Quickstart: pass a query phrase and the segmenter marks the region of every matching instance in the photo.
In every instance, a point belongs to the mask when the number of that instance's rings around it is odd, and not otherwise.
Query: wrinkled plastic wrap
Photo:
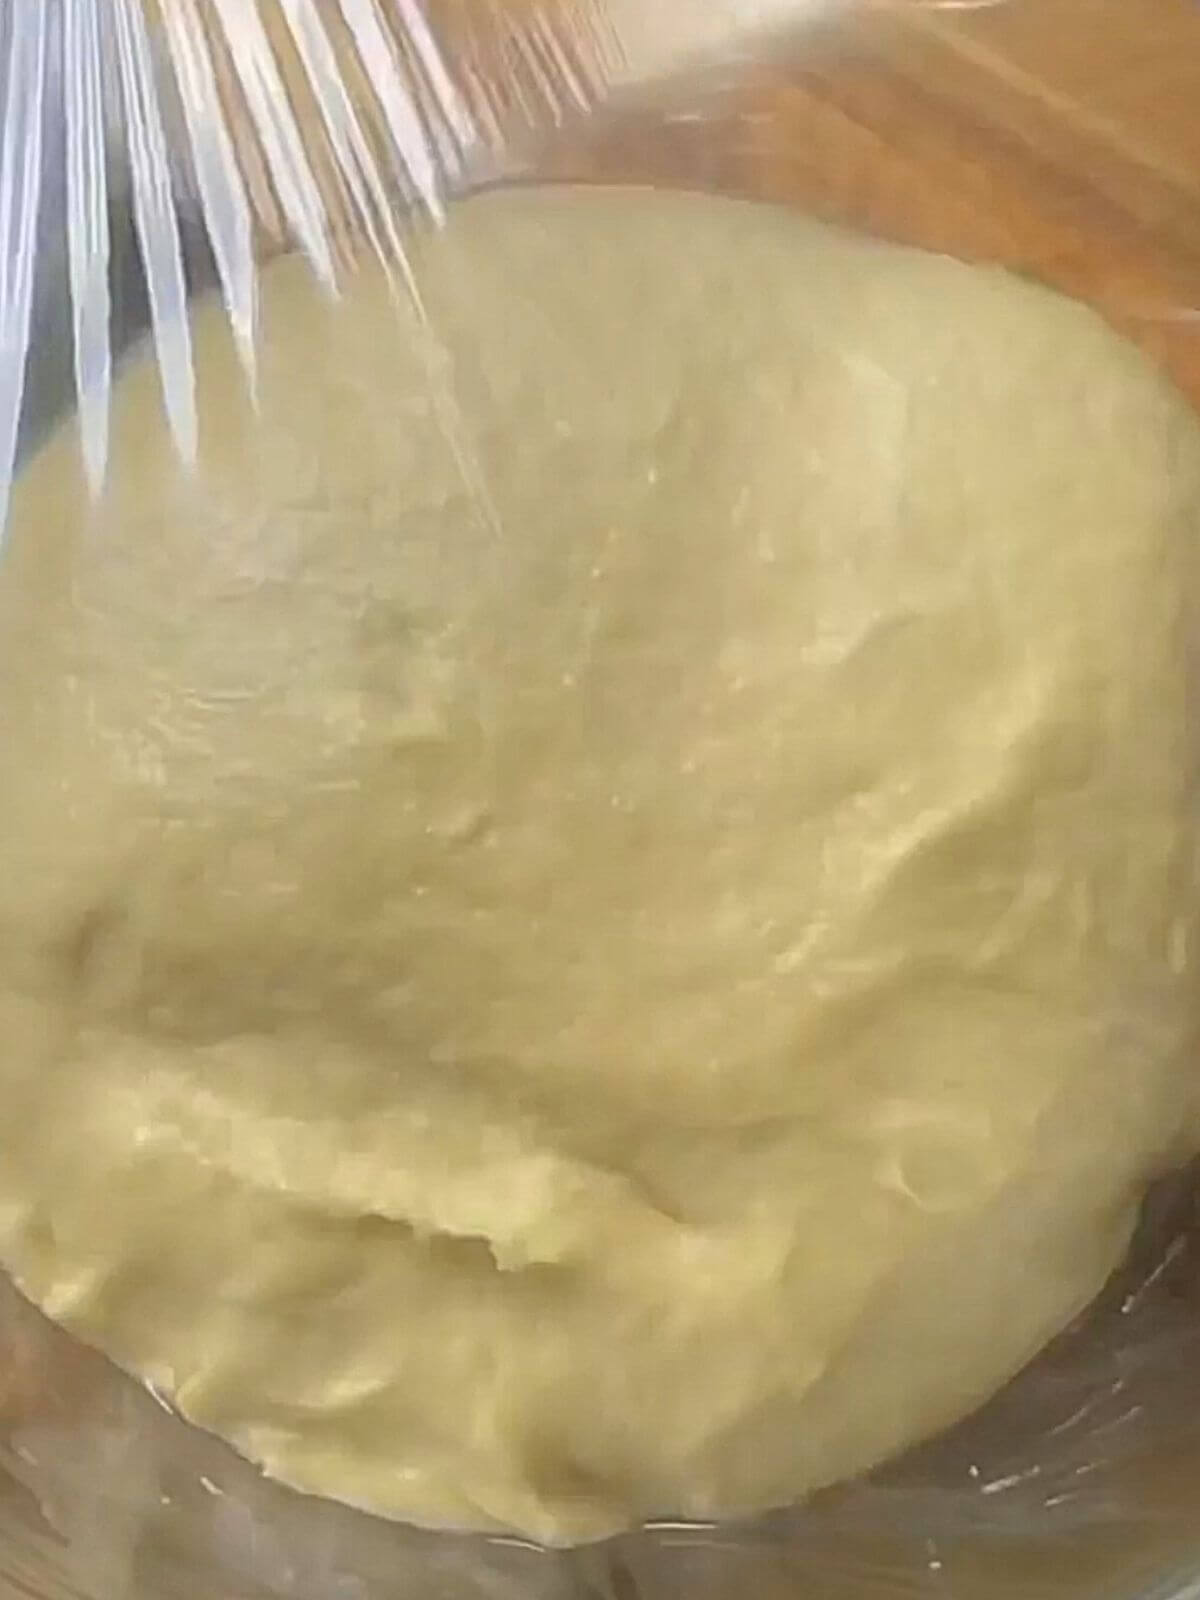
[[[672,184],[771,198],[881,235],[1026,272],[1085,299],[1152,353],[1200,405],[1200,13],[1184,0],[1049,0],[852,6],[810,0],[151,0],[7,0],[0,18],[0,491],[50,427],[76,409],[88,474],[98,488],[107,473],[111,374],[134,340],[152,338],[175,446],[186,459],[197,439],[186,308],[201,289],[220,289],[250,386],[255,378],[255,274],[270,254],[300,250],[332,291],[356,250],[380,254],[403,282],[402,231],[416,211],[433,228],[455,195],[483,182],[541,176]],[[1132,1258],[1100,1303],[974,1419],[869,1478],[747,1527],[658,1526],[603,1546],[550,1553],[519,1542],[423,1533],[299,1498],[179,1421],[155,1397],[49,1326],[8,1287],[0,1295],[0,1593],[107,1600],[278,1595],[303,1600],[674,1600],[1022,1596],[1070,1599],[1200,1594],[1200,1188],[1187,1172],[1152,1195]]]

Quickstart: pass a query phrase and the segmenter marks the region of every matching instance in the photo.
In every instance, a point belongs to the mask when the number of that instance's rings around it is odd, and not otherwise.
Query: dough
[[[1083,309],[1007,275],[864,241],[772,209],[652,192],[529,190],[477,197],[412,249],[421,309],[369,269],[330,304],[295,262],[266,272],[257,418],[218,306],[195,312],[202,461],[190,476],[171,457],[152,360],[132,361],[115,397],[113,486],[89,512],[74,435],[64,432],[25,474],[0,582],[0,1255],[32,1298],[284,1480],[392,1515],[571,1542],[657,1514],[718,1517],[792,1500],[929,1434],[986,1398],[1097,1292],[1123,1252],[1147,1180],[1198,1148],[1196,571],[1200,438],[1193,416],[1139,354]]]

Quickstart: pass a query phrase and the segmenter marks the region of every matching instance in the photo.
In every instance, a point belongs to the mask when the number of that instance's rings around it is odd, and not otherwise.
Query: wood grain
[[[638,176],[703,184],[785,200],[829,218],[963,258],[996,260],[1088,300],[1158,357],[1200,404],[1200,6],[1192,0],[1008,0],[967,9],[899,2],[841,8],[782,43],[769,64],[744,66],[681,88],[666,110],[628,111],[617,126],[583,136],[547,162],[555,175]]]
[[[1200,0],[832,0],[762,51],[743,50],[733,65],[629,96],[617,113],[570,125],[571,107],[597,94],[613,59],[614,39],[601,20],[609,0],[428,0],[428,6],[483,138],[527,155],[544,176],[658,180],[766,196],[893,238],[964,257],[998,261],[1088,300],[1158,357],[1200,404]],[[337,247],[355,248],[354,211],[277,0],[260,0],[276,60]],[[209,2],[202,7],[225,114],[257,216],[263,255],[294,247]],[[389,141],[337,5],[317,0],[350,93],[377,156]],[[644,0],[698,20],[706,0]],[[681,42],[698,22],[669,30]],[[144,0],[153,14],[173,0]]]

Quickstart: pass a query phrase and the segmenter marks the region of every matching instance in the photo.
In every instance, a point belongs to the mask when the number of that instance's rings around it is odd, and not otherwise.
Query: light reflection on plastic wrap
[[[501,160],[512,139],[588,110],[621,58],[617,38],[592,0],[559,0],[529,8],[518,23],[501,9],[444,5],[433,18],[412,0],[271,0],[261,9],[240,0],[49,0],[34,7],[9,7],[0,23],[0,193],[0,353],[0,486],[10,481],[21,412],[35,270],[45,280],[45,254],[70,261],[66,306],[88,475],[98,490],[106,468],[110,376],[108,268],[118,263],[108,224],[110,203],[129,211],[172,434],[185,459],[194,454],[196,426],[186,301],[197,243],[219,285],[252,382],[256,263],[273,249],[299,248],[332,292],[352,243],[402,267],[399,218],[414,210],[437,222],[448,195]],[[40,157],[46,130],[66,169]],[[7,487],[0,494],[0,525],[6,510]]]
[[[107,221],[111,204],[130,213],[167,412],[183,458],[193,455],[197,423],[185,302],[201,258],[219,286],[252,383],[256,272],[263,255],[298,248],[331,292],[357,249],[366,248],[403,274],[402,218],[439,219],[449,195],[522,164],[553,129],[588,112],[614,88],[759,34],[766,24],[818,11],[825,0],[689,0],[649,7],[617,0],[532,0],[512,6],[482,6],[451,0],[270,0],[48,0],[36,6],[9,8],[0,19],[0,172],[5,203],[0,216],[0,348],[5,354],[0,416],[0,526],[13,464],[30,332],[35,257],[43,280],[46,254],[70,260],[66,299],[84,455],[94,488],[105,478],[111,369],[105,266],[119,264]],[[65,175],[40,155],[43,133],[65,157]]]

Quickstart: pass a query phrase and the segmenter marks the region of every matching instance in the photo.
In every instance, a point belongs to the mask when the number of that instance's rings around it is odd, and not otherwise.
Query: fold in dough
[[[331,303],[294,261],[265,272],[256,415],[218,306],[194,314],[201,460],[190,474],[172,458],[152,359],[134,359],[116,389],[111,487],[90,509],[71,429],[50,443],[20,483],[0,585],[0,1255],[32,1298],[286,1481],[402,1518],[581,1540],[658,1513],[716,1517],[793,1500],[942,1427],[988,1396],[1097,1292],[1123,1252],[1146,1181],[1200,1146],[1197,1100],[1197,422],[1142,357],[1082,308],[1003,274],[861,240],[776,210],[660,192],[530,190],[477,197],[411,246],[421,310],[367,268]]]

